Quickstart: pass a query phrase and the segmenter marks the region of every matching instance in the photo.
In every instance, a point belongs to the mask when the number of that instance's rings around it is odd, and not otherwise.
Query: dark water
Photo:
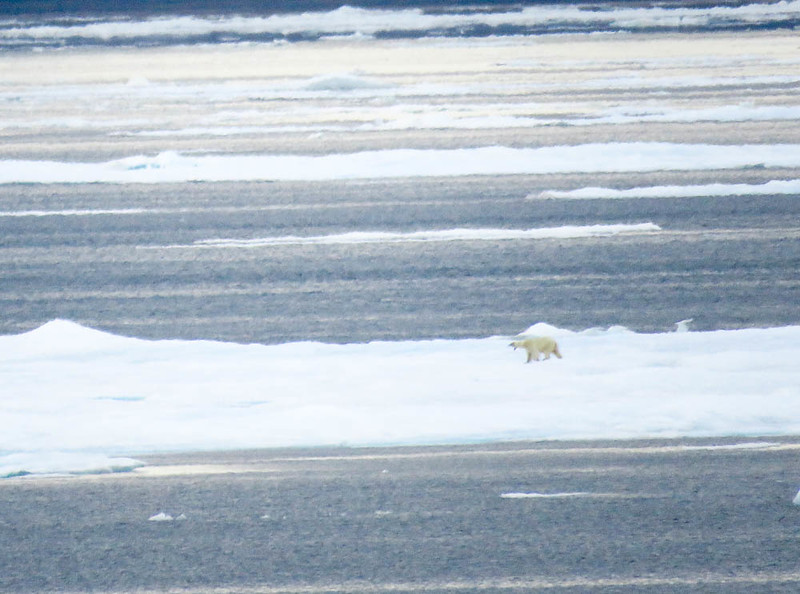
[[[788,325],[800,321],[800,242],[795,222],[800,220],[800,203],[794,196],[731,198],[529,201],[524,196],[538,185],[585,184],[589,177],[535,178],[523,177],[389,181],[371,184],[331,183],[243,183],[128,186],[122,193],[118,186],[0,186],[0,200],[7,204],[36,203],[46,209],[66,202],[84,208],[175,206],[176,212],[120,216],[25,217],[5,219],[0,264],[3,274],[0,333],[18,333],[59,317],[122,334],[154,338],[200,338],[269,343],[314,340],[333,342],[472,337],[514,334],[539,321],[575,330],[620,324],[638,331],[670,332],[677,321],[693,317],[695,330]],[[332,234],[362,229],[405,230],[412,228],[528,228],[652,221],[665,229],[658,234],[570,240],[531,240],[210,249],[164,247],[217,237]],[[287,208],[259,209],[263,195]],[[715,173],[698,174],[696,180],[713,181]],[[755,182],[758,171],[740,179]]]
[[[155,471],[163,464],[200,468],[197,474],[92,480],[11,481],[0,485],[3,503],[0,592],[244,592],[325,594],[330,592],[593,593],[649,592],[735,594],[798,591],[796,548],[798,512],[790,503],[797,490],[795,440],[780,439],[794,449],[703,449],[709,440],[671,442],[528,444],[450,448],[252,452],[211,455],[166,456],[150,460]],[[503,499],[503,493],[582,493],[582,497]],[[247,469],[241,473],[203,474],[204,463]],[[160,512],[185,519],[165,522],[147,521]]]

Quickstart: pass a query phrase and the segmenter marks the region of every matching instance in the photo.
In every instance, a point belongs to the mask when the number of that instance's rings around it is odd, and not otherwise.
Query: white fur
[[[527,352],[527,358],[526,363],[530,363],[533,360],[539,361],[539,354],[544,354],[544,360],[549,359],[552,353],[559,358],[563,358],[556,342],[552,337],[546,336],[539,337],[530,337],[511,342],[509,346],[512,346],[515,350],[518,348],[524,348]]]

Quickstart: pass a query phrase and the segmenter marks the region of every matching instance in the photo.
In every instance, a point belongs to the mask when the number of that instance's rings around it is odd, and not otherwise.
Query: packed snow
[[[9,160],[0,161],[0,183],[157,183],[197,181],[296,180],[329,180],[443,176],[535,174],[574,172],[630,172],[672,170],[694,171],[712,169],[791,167],[800,167],[800,144],[738,145],[683,144],[650,142],[629,143],[599,143],[529,148],[493,146],[464,149],[393,149],[317,156],[295,155],[195,155],[167,152],[154,156],[136,156],[108,162],[94,163]]]
[[[800,434],[800,327],[701,332],[635,333],[620,327],[569,331],[538,323],[520,334],[555,336],[564,358],[524,364],[525,354],[509,348],[510,335],[461,340],[404,341],[338,345],[308,342],[266,346],[179,340],[150,341],[113,335],[58,319],[30,332],[0,337],[0,420],[0,477],[29,474],[115,472],[137,468],[136,456],[151,452],[188,451],[292,446],[433,444],[524,439],[543,440],[602,438]]]

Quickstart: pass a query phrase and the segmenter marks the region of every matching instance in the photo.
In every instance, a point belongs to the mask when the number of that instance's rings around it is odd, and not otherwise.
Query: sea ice
[[[728,331],[640,334],[621,327],[569,331],[538,322],[519,333],[556,336],[564,358],[524,365],[508,346],[509,335],[475,339],[384,342],[339,345],[308,342],[266,346],[178,340],[151,341],[115,336],[60,319],[24,335],[0,336],[0,382],[4,387],[0,406],[0,476],[73,472],[107,472],[133,469],[142,463],[126,456],[155,452],[294,446],[435,444],[524,439],[539,440],[743,435],[754,436],[800,434],[800,326]]]
[[[164,183],[192,181],[313,180],[333,180],[478,175],[507,175],[576,172],[639,172],[669,170],[691,170],[788,167],[800,167],[800,144],[725,145],[634,142],[630,143],[599,143],[528,148],[489,146],[465,149],[393,149],[322,155],[191,155],[167,151],[154,156],[135,156],[102,163],[8,160],[0,161],[0,183]]]

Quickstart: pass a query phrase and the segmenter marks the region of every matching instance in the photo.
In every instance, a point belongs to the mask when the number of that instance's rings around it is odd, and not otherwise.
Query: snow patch
[[[289,155],[189,155],[167,151],[155,156],[136,156],[107,162],[93,163],[10,160],[0,161],[0,183],[165,183],[191,181],[305,180],[332,180],[479,175],[505,175],[583,172],[637,172],[641,171],[731,169],[751,167],[800,167],[800,144],[756,145],[728,145],[649,143],[595,143],[586,145],[521,148],[493,146],[464,149],[396,149],[316,156]]]
[[[589,187],[566,191],[547,190],[537,194],[528,195],[527,199],[621,199],[644,198],[672,198],[718,196],[777,195],[795,195],[800,194],[800,179],[792,180],[774,180],[761,184],[725,184],[717,183],[713,184],[678,186],[679,185],[639,187],[621,190],[617,189],[597,187]]]
[[[187,519],[186,514],[181,514],[176,517],[164,512],[161,512],[148,518],[148,521],[155,522],[164,522],[183,521]]]
[[[639,334],[620,326],[573,331],[538,322],[520,333],[556,336],[564,358],[525,366],[508,347],[508,335],[478,339],[383,342],[338,345],[308,342],[266,346],[179,340],[150,341],[116,336],[59,319],[29,333],[0,337],[0,385],[4,386],[0,407],[0,476],[61,473],[120,472],[141,466],[134,458],[116,458],[118,452],[136,453],[334,445],[404,445],[535,439],[540,440],[783,435],[800,433],[800,326],[728,331]]]
[[[454,241],[499,241],[529,239],[563,239],[587,237],[602,237],[623,234],[659,232],[662,228],[650,222],[638,224],[571,226],[519,230],[513,229],[459,229],[406,232],[354,232],[342,234],[303,237],[297,236],[283,236],[247,239],[214,239],[200,240],[188,245],[175,245],[167,247],[180,248],[190,247],[203,248],[250,248],[293,245],[339,245],[385,243],[447,242]]]

